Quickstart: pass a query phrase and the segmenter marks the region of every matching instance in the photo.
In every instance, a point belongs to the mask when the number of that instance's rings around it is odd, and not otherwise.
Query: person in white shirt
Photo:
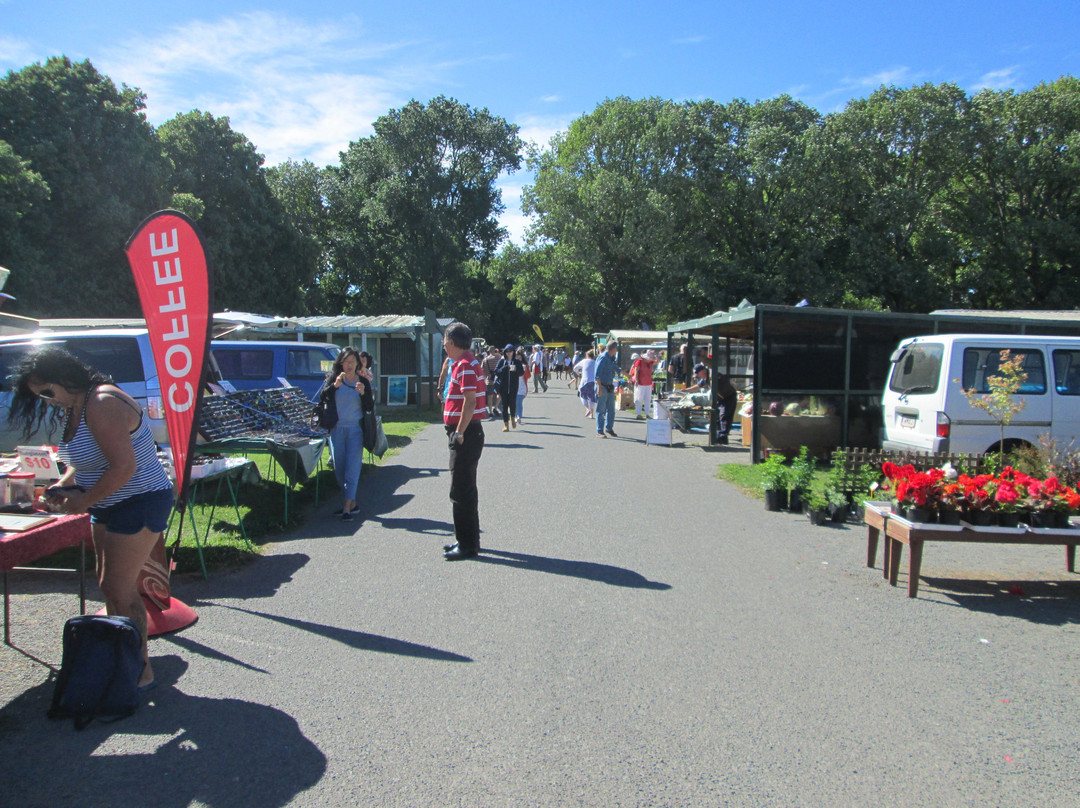
[[[574,367],[574,371],[580,377],[578,393],[579,397],[586,409],[586,418],[594,417],[596,402],[595,370],[596,366],[595,354],[594,350],[589,350],[584,358]]]
[[[539,393],[541,386],[544,392],[548,392],[548,387],[543,375],[547,369],[548,362],[542,345],[538,344],[533,346],[534,350],[529,359],[530,366],[530,370],[533,375],[533,379],[534,393]]]

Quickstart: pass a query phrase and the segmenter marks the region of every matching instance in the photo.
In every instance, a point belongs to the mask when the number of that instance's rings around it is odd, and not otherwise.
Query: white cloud
[[[288,16],[257,12],[211,22],[197,21],[172,29],[160,37],[140,43],[130,42],[100,59],[100,68],[115,80],[140,88],[147,96],[147,117],[156,125],[195,107],[219,117],[228,115],[233,129],[246,135],[272,166],[287,159],[309,159],[318,165],[334,163],[350,141],[369,135],[373,121],[410,97],[410,88],[440,72],[441,67],[423,62],[418,43],[379,41],[369,37],[356,17],[316,24]]]
[[[698,35],[694,36],[690,36],[674,40],[672,44],[677,45],[691,45],[702,44],[708,41],[709,37],[702,35]]]
[[[0,68],[18,70],[36,61],[42,61],[38,51],[27,42],[19,39],[0,35]]]
[[[523,246],[525,242],[525,234],[528,227],[533,223],[531,218],[526,216],[522,211],[521,204],[521,196],[523,183],[519,180],[508,177],[503,177],[496,183],[502,194],[502,201],[505,207],[505,211],[499,218],[500,225],[507,229],[511,241],[519,246]]]
[[[559,132],[566,131],[575,116],[565,115],[541,115],[527,114],[519,116],[514,122],[519,126],[519,135],[524,140],[543,149],[548,147],[552,138]]]
[[[1010,67],[987,72],[981,76],[971,88],[975,92],[985,89],[999,90],[1020,89],[1021,83],[1017,76],[1018,66],[1010,66]]]

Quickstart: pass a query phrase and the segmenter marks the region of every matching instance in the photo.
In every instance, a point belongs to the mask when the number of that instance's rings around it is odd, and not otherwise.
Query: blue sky
[[[552,135],[607,98],[618,96],[755,101],[787,92],[823,112],[831,112],[887,83],[902,86],[953,81],[971,93],[985,87],[1024,90],[1066,74],[1080,75],[1080,4],[1077,0],[849,2],[731,1],[551,2],[398,0],[394,2],[253,2],[229,0],[164,3],[0,0],[0,70],[5,72],[59,54],[90,62],[116,82],[138,87],[148,95],[148,117],[154,125],[195,108],[228,118],[273,165],[290,158],[331,165],[351,141],[371,134],[373,120],[413,98],[424,101],[443,93],[520,125],[524,138],[544,146]],[[530,179],[521,171],[502,180],[506,225],[519,241],[524,222],[519,209],[520,187]]]

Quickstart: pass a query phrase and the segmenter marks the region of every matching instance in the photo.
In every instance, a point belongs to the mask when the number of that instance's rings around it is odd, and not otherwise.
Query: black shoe
[[[342,521],[351,522],[353,518],[352,512],[342,514]]]
[[[444,553],[455,551],[459,549],[459,545],[456,543],[452,544],[444,545],[443,548]]]
[[[477,557],[479,551],[475,550],[467,550],[457,547],[443,554],[445,559],[449,561],[465,560]]]
[[[617,437],[616,433],[612,430],[607,428],[606,433],[612,437]]]

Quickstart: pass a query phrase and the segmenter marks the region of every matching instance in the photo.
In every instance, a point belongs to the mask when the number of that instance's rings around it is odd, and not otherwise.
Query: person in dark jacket
[[[342,509],[334,514],[340,514],[344,521],[350,521],[359,509],[356,501],[359,479],[362,468],[364,444],[362,421],[364,413],[374,411],[374,399],[371,383],[362,372],[360,354],[355,348],[346,347],[338,355],[320,390],[319,399],[325,403],[326,415],[325,424],[330,430],[330,445],[336,478],[343,491],[345,499]]]
[[[504,426],[502,431],[506,432],[512,427],[517,428],[521,421],[517,416],[517,405],[518,381],[524,369],[523,365],[516,355],[516,349],[514,345],[508,344],[504,347],[503,352],[495,371],[495,386],[503,402],[502,410]]]

